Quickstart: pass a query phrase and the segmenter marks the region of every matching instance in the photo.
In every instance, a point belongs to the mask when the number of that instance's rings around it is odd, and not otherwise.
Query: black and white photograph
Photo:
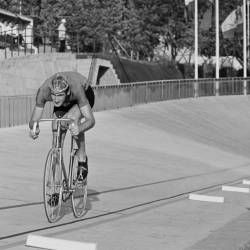
[[[34,249],[57,250],[250,250],[250,0],[36,0],[0,0],[0,235],[0,250],[30,250]]]

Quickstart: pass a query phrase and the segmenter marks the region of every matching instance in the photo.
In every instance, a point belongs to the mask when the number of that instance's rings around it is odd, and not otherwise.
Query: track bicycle
[[[62,122],[66,123],[68,129],[69,123],[73,125],[73,121],[71,119],[61,118],[55,118],[53,119],[42,119],[38,122],[47,121],[56,122],[56,129],[55,143],[52,143],[52,147],[49,151],[47,155],[44,172],[43,185],[43,191],[44,205],[46,214],[48,221],[52,223],[57,221],[59,219],[62,203],[66,201],[71,198],[72,207],[74,216],[78,218],[84,215],[86,207],[87,197],[87,178],[83,180],[78,180],[77,176],[78,164],[78,158],[76,154],[78,149],[75,141],[72,135],[71,138],[70,157],[69,162],[68,173],[66,170],[63,159],[63,146],[60,139],[61,135],[60,134]],[[33,131],[36,131],[37,123],[34,123]]]

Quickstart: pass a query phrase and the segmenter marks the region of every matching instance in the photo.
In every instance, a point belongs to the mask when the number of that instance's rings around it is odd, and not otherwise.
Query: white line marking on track
[[[250,191],[250,189],[248,188],[239,187],[229,186],[222,186],[222,191],[229,191],[236,192],[249,193]]]
[[[189,199],[192,200],[203,201],[212,202],[223,203],[224,201],[224,197],[214,196],[203,195],[191,193],[190,195],[189,193]]]
[[[71,249],[78,250],[97,250],[97,247],[95,243],[85,243],[81,242],[64,240],[60,239],[53,238],[41,236],[29,234],[27,237],[26,244],[26,246],[40,248],[44,249],[59,250],[67,250]]]

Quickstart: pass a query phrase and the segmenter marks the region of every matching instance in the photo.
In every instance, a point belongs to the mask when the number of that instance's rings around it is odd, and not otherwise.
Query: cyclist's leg
[[[78,162],[79,171],[79,175],[81,175],[82,179],[85,179],[87,175],[88,171],[88,166],[86,150],[85,141],[85,133],[83,132],[81,132],[77,135],[79,136],[73,136],[78,148],[77,152]],[[83,118],[83,117],[79,108],[78,105],[74,105],[68,112],[67,114],[67,118],[75,120],[74,121],[74,123],[79,124]]]
[[[67,129],[67,124],[66,126],[65,122],[61,122],[61,127],[59,139],[60,145],[63,146],[64,140],[66,135]],[[52,143],[55,147],[56,142],[57,126],[57,125],[56,121],[53,121],[52,124],[52,132],[53,136],[52,139]],[[53,118],[65,118],[66,114],[62,117],[58,117],[54,112],[53,114]]]
[[[75,139],[77,146],[79,150],[78,151],[78,160],[81,162],[85,162],[87,158],[86,150],[85,139],[85,133],[83,132],[81,132]]]
[[[75,139],[78,149],[78,153],[77,153],[79,162],[83,162],[86,161],[86,157],[87,157],[86,153],[85,140],[85,136],[84,132],[80,132],[78,135],[79,136],[73,136],[74,140]],[[83,118],[83,117],[79,108],[77,104],[71,107],[73,108],[70,109],[65,117],[66,118],[74,120],[75,125],[76,124],[79,124]]]
[[[65,118],[72,119],[76,125],[77,124],[78,124],[83,117],[79,108],[77,104],[73,104],[75,105],[69,107],[69,109],[65,108],[58,108],[54,109],[54,117],[57,118]],[[87,160],[87,157],[85,147],[85,140],[84,131],[77,136],[72,137],[75,139],[78,149],[77,155],[78,157],[79,165],[83,165],[84,161],[86,164]],[[64,122],[61,122],[62,126],[62,129],[60,133],[60,142],[63,144],[67,129],[67,127]],[[56,137],[57,127],[55,121],[53,124],[52,122],[53,140],[54,145],[56,142]]]

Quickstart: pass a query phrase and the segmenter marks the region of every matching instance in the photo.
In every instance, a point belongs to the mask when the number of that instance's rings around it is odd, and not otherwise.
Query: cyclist
[[[83,181],[86,179],[88,172],[88,160],[85,148],[85,136],[84,132],[92,128],[95,124],[95,119],[91,109],[94,104],[94,93],[86,78],[77,72],[69,71],[65,72],[60,72],[55,74],[46,80],[38,90],[36,97],[36,101],[29,124],[30,132],[30,137],[33,139],[37,139],[40,132],[39,125],[37,126],[36,131],[33,131],[34,122],[38,122],[42,117],[42,115],[46,102],[51,101],[54,103],[53,118],[68,118],[74,120],[73,124],[69,124],[69,129],[77,144],[78,148],[77,157],[78,155],[78,167],[77,176],[78,180]],[[60,139],[63,144],[67,129],[66,124],[62,124]],[[53,143],[55,143],[56,123],[52,123]]]

